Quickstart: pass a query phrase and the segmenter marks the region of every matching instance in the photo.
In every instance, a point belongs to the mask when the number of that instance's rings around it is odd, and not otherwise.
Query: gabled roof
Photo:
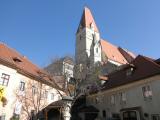
[[[35,65],[30,62],[26,57],[21,55],[16,51],[15,50],[10,48],[6,45],[2,43],[0,45],[0,59],[2,59],[10,63],[15,65],[17,67],[26,71],[27,72],[31,73],[37,76],[38,76],[38,71],[40,71],[40,68],[39,68]],[[17,62],[16,60],[15,58],[17,58]],[[19,63],[18,61],[19,59]]]
[[[6,44],[2,43],[0,43],[0,63],[11,68],[15,69],[20,73],[37,80],[38,79],[44,80],[42,81],[46,83],[47,83],[47,84],[52,86],[53,84],[51,82],[51,78],[48,73],[47,73],[34,64],[30,61],[24,56],[20,55],[17,51],[13,49],[8,47]],[[59,90],[59,88],[55,83],[54,87],[58,88]]]
[[[137,57],[133,54],[133,53],[127,50],[120,47],[118,47],[119,52],[122,54],[129,64],[130,63]]]
[[[138,56],[137,56],[135,60],[131,62],[132,66],[128,65],[130,64],[127,65],[122,69],[109,75],[108,76],[109,79],[108,80],[104,85],[103,87],[105,87],[102,89],[106,90],[104,89],[109,89],[124,85],[128,84],[145,79],[145,78],[150,77],[155,75],[160,74],[160,65],[153,61],[154,60],[149,59],[146,57],[140,55]],[[129,75],[127,75],[127,70],[132,70],[132,73]]]
[[[91,12],[89,8],[85,7],[81,18],[79,26],[77,32],[78,32],[80,27],[82,27],[82,29],[86,27],[89,28],[90,28],[92,23],[93,23],[94,27],[94,30],[97,32],[99,32],[98,27],[97,27]]]
[[[108,59],[112,60],[113,61],[117,62],[121,64],[126,64],[131,62],[135,57],[135,55],[133,53],[126,51],[123,49],[112,44],[105,40],[100,39],[102,40],[101,41],[102,51],[104,52]]]

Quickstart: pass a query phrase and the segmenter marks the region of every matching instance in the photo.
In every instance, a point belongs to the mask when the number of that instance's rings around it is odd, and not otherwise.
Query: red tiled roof
[[[143,56],[139,55],[139,57],[138,55],[134,61],[132,61],[132,63],[134,66],[133,70],[131,74],[132,75],[128,75],[126,74],[128,69],[132,67],[128,64],[127,66],[122,69],[109,75],[108,76],[109,79],[108,80],[104,85],[104,89],[109,89],[113,88],[127,84],[141,80],[143,80],[145,78],[150,77],[157,74],[160,74],[160,65],[150,59],[147,58]]]
[[[125,64],[131,62],[135,57],[136,56],[132,53],[126,50],[121,48],[119,51],[119,48],[116,46],[115,46],[108,42],[104,40],[101,40],[102,50],[110,60],[117,62],[121,64]],[[85,7],[83,12],[79,26],[77,32],[79,31],[80,27],[85,28],[85,27],[90,28],[92,23],[93,23],[94,27],[94,30],[97,32],[99,32],[98,27],[96,25],[95,21],[89,8]]]
[[[13,64],[17,66],[19,68],[25,70],[25,71],[33,74],[37,76],[39,76],[37,72],[40,71],[40,68],[39,68],[35,65],[30,62],[26,57],[21,55],[16,51],[15,50],[8,47],[4,44],[2,44],[4,43],[0,44],[0,59],[2,59],[8,61],[8,62]],[[20,60],[22,62],[18,62],[17,60],[17,62],[12,59],[16,58]]]
[[[126,59],[125,57],[127,56],[123,56],[123,54],[119,51],[118,47],[106,41],[101,39],[102,52],[103,51],[104,52],[108,59],[109,59],[116,62],[123,64],[129,63]],[[128,56],[131,54],[127,54]],[[134,56],[133,54],[132,56]]]
[[[136,57],[133,53],[127,50],[120,47],[118,47],[119,52],[122,54],[127,61],[129,63],[133,61]]]
[[[81,25],[82,28],[86,27],[90,28],[90,27],[93,22],[94,28],[94,29],[96,32],[100,32],[99,31],[97,27],[91,12],[89,8],[85,7],[83,13],[82,17],[81,18],[80,24],[78,28],[78,30]],[[77,32],[78,32],[78,31],[77,30]]]
[[[41,75],[43,74],[44,75],[42,79],[46,81],[46,82],[50,82],[50,78],[47,73],[31,62],[24,56],[20,55],[18,52],[13,49],[8,47],[8,46],[3,43],[0,43],[0,61],[4,63],[1,63],[7,65],[10,67],[19,70],[17,71],[26,74],[24,75],[29,75],[30,77],[39,78],[39,80],[41,76],[42,77]]]

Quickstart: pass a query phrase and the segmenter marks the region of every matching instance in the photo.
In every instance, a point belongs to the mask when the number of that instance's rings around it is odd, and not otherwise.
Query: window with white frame
[[[25,89],[25,82],[21,81],[20,82],[19,89],[20,91],[24,91]]]
[[[149,85],[144,86],[142,88],[143,96],[145,99],[148,98],[152,98],[152,91]]]
[[[48,97],[48,91],[43,89],[41,92],[41,99],[47,99]]]
[[[41,99],[44,99],[45,97],[45,91],[43,89],[41,92]]]
[[[121,103],[125,103],[127,99],[126,98],[126,92],[121,92],[120,95],[120,101]]]
[[[51,93],[51,100],[54,100],[54,93]]]
[[[114,105],[115,103],[115,95],[111,95],[111,104]]]
[[[47,100],[48,96],[48,92],[49,91],[45,90],[45,97]]]
[[[7,86],[8,86],[9,78],[10,80],[10,75],[3,73],[2,74],[0,81],[0,85]]]
[[[35,85],[32,85],[32,94],[35,95],[37,91],[37,89]]]
[[[98,53],[98,48],[96,48],[96,53]]]

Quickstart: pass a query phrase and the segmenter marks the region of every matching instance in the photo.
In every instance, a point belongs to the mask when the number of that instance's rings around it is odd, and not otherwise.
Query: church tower
[[[97,26],[89,8],[85,7],[79,24],[76,35],[76,45],[75,56],[75,60],[76,64],[74,68],[74,76],[76,79],[78,84],[78,81],[81,85],[79,86],[79,90],[82,92],[86,91],[87,86],[91,83],[90,79],[92,75],[92,70],[94,70],[96,63],[101,62],[101,48],[102,50],[100,39],[100,34]]]
[[[89,65],[88,67],[92,66],[93,65],[99,61],[101,61],[101,49],[100,38],[100,34],[98,28],[96,24],[89,8],[85,7],[82,15],[78,29],[76,35],[76,52],[75,50],[76,57],[75,55],[76,64],[83,64],[85,66]]]
[[[116,46],[112,44],[105,40],[101,40],[100,33],[93,17],[91,12],[89,8],[85,7],[76,33],[76,43],[75,58],[75,62],[76,64],[74,68],[74,78],[80,83],[82,87],[78,89],[80,89],[83,93],[83,89],[87,88],[88,91],[88,86],[97,85],[99,84],[99,81],[97,81],[99,77],[100,76],[107,73],[107,74],[112,72],[117,69],[117,67],[124,64],[129,64],[133,59],[134,61],[135,56],[134,54],[126,50]],[[104,64],[99,65],[99,62],[101,62]]]

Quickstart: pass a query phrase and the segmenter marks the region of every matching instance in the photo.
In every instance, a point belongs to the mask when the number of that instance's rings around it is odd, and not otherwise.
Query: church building
[[[93,16],[89,8],[85,7],[80,21],[76,35],[76,41],[75,60],[76,63],[75,68],[75,72],[74,77],[81,82],[83,81],[81,80],[85,81],[86,88],[89,85],[86,85],[91,83],[86,83],[86,81],[91,81],[87,79],[94,79],[89,76],[92,76],[93,78],[93,70],[95,70],[95,66],[102,66],[101,69],[102,67],[101,73],[109,73],[119,66],[124,64],[128,64],[132,61],[133,61],[136,56],[131,52],[127,51],[127,50],[120,47],[118,47],[105,40],[101,38],[101,35],[95,21]],[[84,85],[83,83],[83,87],[84,89]]]

